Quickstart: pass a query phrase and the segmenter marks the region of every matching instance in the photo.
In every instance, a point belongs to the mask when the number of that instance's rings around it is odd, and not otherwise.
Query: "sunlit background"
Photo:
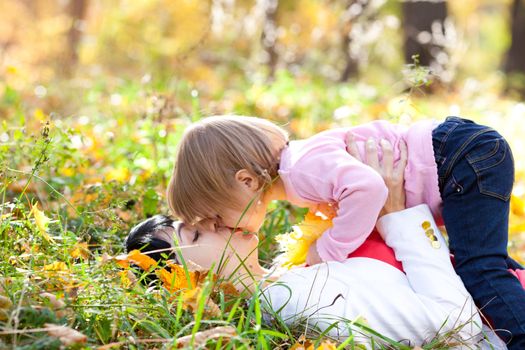
[[[0,0],[0,201],[0,258],[0,276],[12,276],[13,291],[26,290],[29,299],[51,285],[55,291],[80,288],[85,299],[76,299],[77,306],[95,300],[104,306],[126,297],[116,267],[98,267],[102,255],[122,252],[122,241],[130,227],[147,216],[166,211],[165,191],[173,164],[176,146],[185,127],[203,116],[226,113],[254,115],[271,119],[287,128],[295,139],[332,127],[353,125],[379,118],[407,124],[417,119],[458,115],[494,126],[511,141],[518,170],[512,206],[509,250],[516,259],[525,263],[525,72],[525,2],[518,0],[410,1],[354,0]],[[117,318],[114,309],[94,310],[81,307],[75,317],[95,345],[127,337],[126,319],[141,317],[123,309]],[[288,231],[305,213],[284,203],[275,203],[261,234],[261,260],[268,264],[275,254],[273,235]],[[61,262],[69,277],[50,277],[45,267]],[[48,220],[42,227],[34,209],[38,207]],[[121,331],[103,331],[106,321]],[[108,289],[121,291],[113,296],[105,294]],[[159,334],[144,326],[146,334]],[[81,289],[97,280],[96,287]],[[151,320],[161,316],[149,313]]]

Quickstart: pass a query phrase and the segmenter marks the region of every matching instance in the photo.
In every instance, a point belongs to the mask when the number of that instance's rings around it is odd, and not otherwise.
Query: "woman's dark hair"
[[[168,228],[175,231],[174,220],[167,216],[163,215],[156,215],[141,222],[131,229],[125,241],[126,249],[128,253],[134,250],[138,250],[144,253],[165,249],[165,251],[155,252],[147,254],[150,257],[159,262],[159,261],[171,259],[176,260],[176,255],[173,250],[167,250],[172,248],[172,243],[158,238],[153,234],[166,228]]]

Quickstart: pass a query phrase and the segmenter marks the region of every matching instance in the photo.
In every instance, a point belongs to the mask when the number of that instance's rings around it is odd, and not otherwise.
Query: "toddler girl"
[[[374,141],[384,146],[383,156],[399,161],[404,151],[409,151],[404,175],[407,208],[424,203],[429,205],[434,216],[443,219],[449,236],[450,249],[455,256],[457,272],[478,305],[491,320],[512,349],[525,349],[525,292],[517,279],[508,272],[508,268],[522,268],[507,256],[509,202],[514,178],[513,158],[507,142],[494,129],[452,116],[441,124],[431,121],[421,121],[408,127],[377,121],[355,127],[327,130],[308,139],[289,142],[286,132],[269,121],[252,117],[222,116],[207,118],[191,126],[182,137],[168,193],[170,208],[182,221],[190,223],[212,223],[257,232],[263,222],[267,205],[273,200],[287,200],[298,206],[311,207],[327,202],[338,208],[332,227],[325,231],[310,251],[307,261],[311,264],[319,261],[342,260],[361,245],[373,229],[387,197],[387,188],[380,174],[346,152],[346,139],[349,132],[353,135],[357,151],[363,159],[367,147],[374,147]]]

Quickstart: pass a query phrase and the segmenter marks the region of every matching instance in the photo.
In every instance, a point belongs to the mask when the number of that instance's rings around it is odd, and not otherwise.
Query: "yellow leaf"
[[[129,270],[122,270],[124,271],[120,271],[118,274],[120,277],[122,286],[125,288],[129,288],[135,284],[137,280],[136,276]]]
[[[80,258],[87,259],[89,258],[89,253],[88,244],[85,242],[76,243],[70,253],[70,256],[76,259]]]
[[[513,194],[511,196],[511,210],[513,214],[523,217],[525,217],[525,199]]]
[[[58,172],[60,175],[68,177],[73,177],[71,176],[75,175],[75,170],[72,168],[67,167],[63,167],[59,169]]]
[[[35,222],[42,236],[49,242],[54,242],[54,241],[48,234],[48,225],[51,220],[41,211],[38,208],[38,203],[36,203],[32,208],[31,213],[33,216],[35,220]]]
[[[44,112],[39,108],[37,108],[34,113],[34,117],[38,120],[41,121],[45,121],[47,118]]]
[[[127,254],[127,261],[130,262],[134,263],[142,269],[146,271],[150,270],[152,267],[157,265],[157,262],[152,258],[147,255],[142,253],[138,250],[134,250]]]
[[[65,272],[69,271],[68,267],[67,266],[64,262],[57,261],[57,262],[52,263],[44,266],[44,271],[61,272]]]
[[[280,258],[283,266],[288,268],[305,263],[307,254],[310,246],[329,228],[332,226],[332,221],[323,215],[321,216],[316,213],[308,212],[303,222],[293,227],[292,233],[275,236],[283,253]]]
[[[123,182],[128,180],[130,176],[130,172],[127,168],[121,167],[123,168],[113,169],[111,170],[106,173],[106,181],[109,181],[114,180],[119,182]]]
[[[188,285],[188,279],[186,275],[186,272],[183,266],[168,261],[167,264],[171,271],[167,271],[165,268],[156,271],[157,275],[162,282],[165,288],[172,293],[179,291],[183,289],[194,288],[196,287],[199,280],[200,272],[197,271],[195,272],[188,271],[190,285]]]
[[[12,213],[7,213],[0,216],[0,223],[6,219],[10,218],[12,215]]]
[[[6,72],[10,74],[13,74],[14,75],[18,73],[18,69],[17,67],[12,65],[8,65],[6,68]]]

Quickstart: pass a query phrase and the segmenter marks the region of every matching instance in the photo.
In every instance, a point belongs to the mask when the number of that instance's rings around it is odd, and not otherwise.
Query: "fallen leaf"
[[[69,271],[68,267],[67,266],[64,262],[57,261],[50,264],[44,265],[43,269],[44,271],[57,272],[65,272]]]
[[[188,271],[186,275],[186,271],[182,265],[176,264],[170,261],[165,262],[170,269],[170,271],[164,268],[163,268],[156,271],[157,275],[162,282],[165,288],[172,293],[185,289],[191,289],[196,287],[201,280],[200,276],[207,276],[199,271],[193,271],[195,272]],[[188,281],[188,276],[189,278],[189,284]]]
[[[191,343],[193,338],[193,345],[195,348],[204,346],[208,340],[213,339],[222,338],[220,337],[229,338],[236,337],[237,333],[235,328],[230,326],[223,326],[207,330],[198,332],[193,335],[189,335],[181,337],[176,340],[176,344],[177,348],[188,347]]]
[[[318,347],[314,347],[315,343],[315,342],[308,339],[307,340],[303,333],[299,338],[296,343],[291,346],[289,350],[336,350],[337,348],[336,344],[332,342],[329,340],[325,340],[319,343]]]
[[[318,215],[318,212],[313,212],[309,211],[305,217],[304,221],[297,225],[293,226],[291,233],[278,235],[276,237],[281,249],[283,252],[278,259],[283,267],[290,268],[305,263],[307,254],[310,246],[328,229],[332,226],[332,220],[328,217],[324,215]]]
[[[8,311],[4,309],[0,309],[0,321],[5,322],[3,321],[7,321],[9,317],[9,313]]]
[[[48,231],[48,225],[51,220],[46,216],[44,212],[39,210],[38,207],[38,203],[36,203],[32,208],[30,214],[32,214],[35,220],[35,222],[38,228],[40,233],[44,238],[46,241],[50,242],[54,242],[54,240],[49,236]]]
[[[63,301],[59,299],[54,295],[50,293],[45,292],[40,294],[41,297],[48,300],[56,314],[59,318],[66,316],[66,310],[65,312],[66,305]]]
[[[127,261],[135,264],[145,271],[148,271],[153,267],[157,265],[157,262],[152,258],[147,255],[142,253],[138,250],[133,250],[127,254]]]
[[[12,302],[11,301],[8,297],[1,295],[0,296],[0,309],[8,309],[12,306]]]
[[[88,259],[90,253],[88,248],[88,244],[85,242],[80,242],[76,244],[75,245],[70,252],[70,256],[76,259],[82,258],[83,259]]]
[[[194,314],[198,309],[201,298],[206,298],[203,312],[205,316],[212,317],[218,317],[221,315],[221,311],[217,304],[208,296],[203,295],[203,291],[200,286],[186,291],[182,293],[183,304],[185,308],[189,308]]]
[[[48,334],[48,335],[59,338],[59,339],[63,345],[68,346],[75,344],[85,343],[87,340],[87,336],[67,326],[46,323],[44,326]]]
[[[121,284],[122,284],[124,288],[129,288],[133,286],[137,281],[137,279],[135,275],[132,271],[128,270],[123,270],[125,271],[121,271],[117,274],[119,274],[121,280]]]

